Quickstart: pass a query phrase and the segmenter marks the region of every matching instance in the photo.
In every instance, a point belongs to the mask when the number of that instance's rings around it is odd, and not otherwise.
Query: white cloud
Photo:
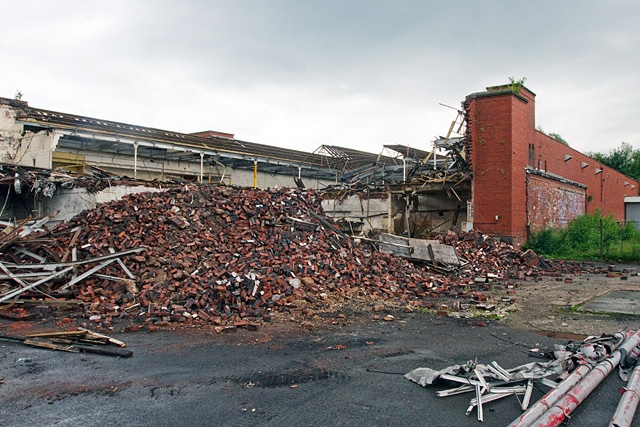
[[[0,12],[5,17],[0,45],[4,63],[0,87],[0,96],[12,97],[18,89],[36,107],[186,132],[211,129],[235,133],[239,139],[312,151],[321,144],[341,145],[379,153],[384,143],[422,144],[447,131],[455,112],[437,104],[444,103],[457,108],[466,95],[506,81],[509,76],[528,78],[525,84],[537,94],[537,124],[549,132],[560,133],[573,147],[586,152],[612,148],[625,141],[640,149],[640,135],[635,126],[637,89],[635,78],[640,59],[637,49],[639,34],[634,19],[640,6],[631,0],[605,4],[579,1],[515,3],[504,0],[489,0],[482,2],[392,1],[331,1],[315,2],[294,0],[252,1],[118,1],[103,3],[70,0],[61,2],[0,0]]]

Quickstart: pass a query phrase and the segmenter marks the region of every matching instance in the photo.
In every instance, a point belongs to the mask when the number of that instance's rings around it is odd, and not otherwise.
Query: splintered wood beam
[[[79,225],[78,227],[75,228],[75,231],[73,236],[61,260],[63,263],[67,261],[67,259],[71,252],[71,250],[74,246],[79,236],[82,229]]]

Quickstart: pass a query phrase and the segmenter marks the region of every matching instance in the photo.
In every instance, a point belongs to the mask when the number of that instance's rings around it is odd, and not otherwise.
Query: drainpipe
[[[300,181],[301,177],[301,167],[299,164],[298,169],[298,178]]]
[[[560,425],[608,375],[620,362],[622,349],[628,353],[632,351],[640,342],[640,329],[626,340],[611,356],[599,363],[558,402],[541,416],[534,424],[537,427],[551,427]]]
[[[637,365],[628,381],[627,385],[624,389],[624,393],[614,414],[609,427],[628,427],[630,426],[636,411],[640,398],[640,365]]]
[[[508,427],[529,427],[558,401],[563,397],[579,382],[592,370],[593,365],[586,364],[579,366],[554,389],[551,390],[540,399],[518,418],[508,425]],[[611,348],[615,351],[622,342],[625,337],[622,333],[618,333],[613,336],[619,337],[619,341]]]
[[[137,156],[138,148],[139,144],[136,142],[133,144],[134,148],[134,179],[137,179]]]
[[[257,160],[254,160],[254,174],[253,185],[254,189],[257,188],[257,173],[258,169],[257,164]]]

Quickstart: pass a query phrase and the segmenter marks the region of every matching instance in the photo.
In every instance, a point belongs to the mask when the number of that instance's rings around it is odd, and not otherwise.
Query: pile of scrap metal
[[[0,164],[0,184],[8,186],[14,190],[16,195],[20,195],[32,193],[37,197],[52,197],[58,188],[69,188],[73,186],[75,178],[69,174],[58,171],[32,167],[27,167],[8,164]],[[11,191],[7,191],[7,200]]]
[[[451,137],[451,130],[447,137],[439,137],[434,140],[432,150],[428,151],[399,144],[385,144],[381,153],[377,155],[344,147],[324,145],[314,152],[326,158],[330,168],[337,171],[341,182],[352,185],[365,185],[371,188],[402,183],[411,184],[424,184],[428,182],[454,182],[468,180],[470,175],[466,151],[466,137]]]
[[[57,190],[78,187],[86,188],[89,193],[94,193],[115,185],[142,185],[152,187],[159,187],[160,183],[156,181],[137,180],[124,176],[119,176],[94,166],[85,165],[83,173],[65,171],[61,169],[47,169],[9,164],[0,164],[0,184],[7,187],[5,200],[1,202],[5,208],[12,193],[21,198],[33,197],[37,200],[44,198],[51,198],[55,195]],[[163,182],[164,186],[185,184],[187,181],[176,178]],[[0,213],[4,212],[4,208]]]
[[[530,350],[531,356],[551,358],[546,362],[534,362],[506,370],[496,362],[486,365],[471,361],[463,365],[455,365],[438,371],[428,368],[418,368],[406,374],[406,378],[423,386],[432,385],[440,380],[462,384],[457,387],[438,391],[436,396],[443,397],[471,392],[476,394],[469,404],[467,416],[476,408],[478,421],[484,421],[483,404],[510,396],[524,396],[519,401],[524,413],[511,423],[508,427],[557,426],[567,418],[616,366],[620,366],[620,377],[628,382],[625,392],[613,417],[612,426],[629,426],[636,410],[640,388],[640,367],[635,367],[640,353],[640,331],[599,336],[590,337],[579,343],[570,343],[565,346],[557,346],[553,352],[544,353],[536,349]],[[533,405],[529,406],[535,382],[551,389]]]

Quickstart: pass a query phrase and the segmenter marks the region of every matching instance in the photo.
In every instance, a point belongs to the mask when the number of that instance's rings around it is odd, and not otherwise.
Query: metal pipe
[[[599,363],[577,384],[552,407],[536,420],[534,426],[539,427],[550,427],[560,425],[584,400],[620,362],[622,348],[629,354],[640,342],[640,331],[637,331],[622,344],[619,349],[613,352],[612,355]]]
[[[640,364],[634,370],[630,378],[629,379],[623,395],[608,427],[629,427],[631,424],[640,400]]]
[[[508,427],[529,427],[542,415],[570,390],[591,371],[591,365],[580,365],[564,380],[554,389],[551,390],[518,418],[508,425]]]
[[[556,388],[551,390],[540,399],[518,418],[508,425],[508,427],[529,427],[541,416],[569,391],[591,371],[594,365],[580,365],[569,375],[561,382],[560,382]],[[624,339],[625,335],[621,333],[617,333],[613,336],[619,337],[618,342],[612,347],[612,351],[617,349]]]

